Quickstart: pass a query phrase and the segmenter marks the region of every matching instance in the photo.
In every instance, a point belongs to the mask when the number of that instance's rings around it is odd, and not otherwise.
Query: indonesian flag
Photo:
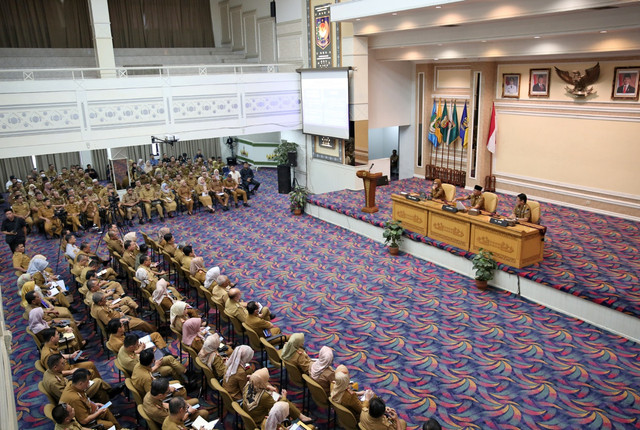
[[[490,123],[489,135],[487,143],[487,148],[491,153],[495,154],[496,147],[496,143],[497,127],[496,120],[495,105],[492,106],[492,111]]]

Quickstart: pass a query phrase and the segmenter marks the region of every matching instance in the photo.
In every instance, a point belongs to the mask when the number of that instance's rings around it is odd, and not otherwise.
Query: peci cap
[[[474,188],[474,190],[481,191],[482,191],[483,187],[482,189],[482,186],[478,185],[475,185]]]

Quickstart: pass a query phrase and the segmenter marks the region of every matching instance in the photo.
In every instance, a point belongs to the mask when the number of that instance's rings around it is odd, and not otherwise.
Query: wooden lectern
[[[373,173],[366,170],[360,170],[355,173],[358,177],[363,179],[365,196],[365,206],[360,211],[368,213],[373,213],[378,212],[378,208],[375,201],[375,197],[377,182],[378,178],[382,177],[382,173],[380,172]]]

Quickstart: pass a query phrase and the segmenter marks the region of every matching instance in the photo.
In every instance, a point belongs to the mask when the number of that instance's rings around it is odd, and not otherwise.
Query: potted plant
[[[305,207],[307,202],[308,196],[310,194],[309,190],[305,187],[300,186],[296,186],[289,194],[290,200],[290,210],[296,215],[301,215]]]
[[[277,165],[278,183],[278,192],[281,194],[286,194],[290,192],[291,188],[289,184],[291,184],[291,174],[289,160],[289,152],[295,152],[297,155],[298,144],[294,142],[290,142],[285,140],[281,140],[281,144],[275,149],[273,154],[268,158],[274,161]]]
[[[476,285],[479,289],[483,290],[487,288],[487,282],[493,279],[493,273],[496,268],[497,270],[497,263],[493,258],[493,254],[489,251],[480,248],[478,253],[473,257],[472,261],[475,272],[475,279]]]
[[[389,220],[384,223],[383,237],[391,255],[398,255],[399,251],[399,243],[403,240],[404,229],[401,221],[393,220]]]

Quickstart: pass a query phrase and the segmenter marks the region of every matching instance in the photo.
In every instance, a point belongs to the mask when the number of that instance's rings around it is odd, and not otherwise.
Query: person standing
[[[5,234],[5,241],[9,246],[12,253],[14,252],[18,244],[26,244],[26,223],[24,219],[17,216],[15,214],[11,209],[8,208],[4,210],[5,218],[2,223],[1,228],[2,233]]]

